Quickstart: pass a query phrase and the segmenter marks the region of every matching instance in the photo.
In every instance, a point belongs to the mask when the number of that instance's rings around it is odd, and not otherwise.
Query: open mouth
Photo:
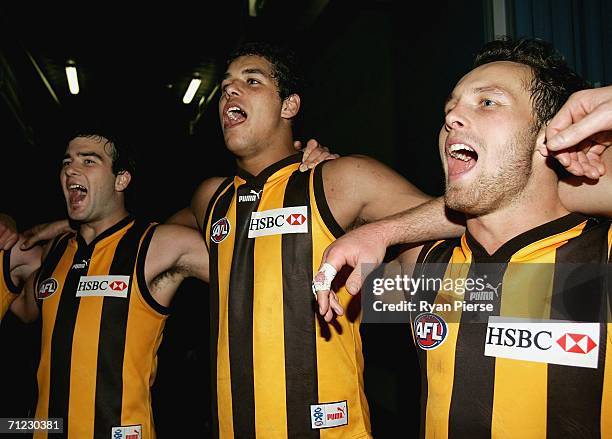
[[[225,128],[230,128],[234,126],[238,125],[242,123],[246,120],[248,116],[246,112],[238,105],[233,104],[231,105],[226,105],[223,112],[223,123]]]
[[[454,176],[466,173],[472,169],[476,164],[478,159],[478,155],[474,149],[468,145],[460,143],[455,143],[447,146],[447,152],[448,172],[449,176]]]
[[[84,200],[86,196],[88,191],[86,187],[82,185],[78,184],[70,184],[66,187],[68,188],[69,200],[71,205],[78,205]]]

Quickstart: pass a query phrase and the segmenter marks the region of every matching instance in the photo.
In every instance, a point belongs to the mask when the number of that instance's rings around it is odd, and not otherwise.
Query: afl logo
[[[215,243],[219,244],[221,242],[229,235],[231,228],[228,219],[225,217],[215,222],[211,227],[211,240]]]
[[[53,278],[49,278],[40,283],[38,289],[38,299],[45,299],[49,297],[57,291],[58,285],[57,281]]]
[[[414,321],[414,329],[415,339],[419,347],[425,350],[431,350],[440,346],[445,340],[448,334],[448,328],[446,322],[438,315],[431,313],[422,313],[417,316]]]

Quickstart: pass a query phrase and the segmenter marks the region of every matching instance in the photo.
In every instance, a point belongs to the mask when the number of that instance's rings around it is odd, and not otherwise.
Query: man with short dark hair
[[[458,82],[445,104],[445,119],[438,141],[446,178],[445,205],[466,215],[467,230],[460,239],[438,241],[407,251],[404,262],[419,262],[417,276],[440,271],[442,281],[487,279],[491,295],[465,294],[444,288],[417,292],[412,299],[415,309],[409,313],[423,377],[421,434],[427,438],[466,437],[524,438],[563,437],[611,437],[612,425],[608,413],[612,403],[612,373],[608,363],[612,342],[609,332],[609,268],[612,231],[609,220],[569,212],[560,199],[558,168],[548,157],[545,141],[546,125],[571,94],[588,86],[550,45],[538,40],[507,40],[490,42],[477,55],[473,69]],[[325,261],[339,270],[344,261],[363,257],[345,245],[352,240],[348,239],[326,253]],[[336,299],[323,288],[318,292],[322,315],[327,315],[330,302]],[[393,218],[385,223],[398,225]]]

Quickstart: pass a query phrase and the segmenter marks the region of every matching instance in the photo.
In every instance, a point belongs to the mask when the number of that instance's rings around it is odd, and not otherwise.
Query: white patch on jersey
[[[76,293],[76,297],[94,297],[98,296],[107,297],[114,297],[127,298],[130,276],[114,275],[109,275],[105,276],[81,276],[78,285]]]
[[[492,316],[489,318],[485,343],[485,356],[505,358],[588,368],[597,368],[599,351],[600,323],[587,323],[556,320],[541,320]]]
[[[248,237],[253,238],[261,236],[296,233],[308,233],[308,211],[307,206],[298,206],[269,210],[258,212],[252,212],[250,221]]]
[[[111,432],[111,439],[142,439],[142,429],[141,425],[135,425],[131,426],[126,426],[112,427]]]
[[[348,409],[347,400],[339,402],[314,405],[310,405],[311,421],[311,425],[312,429],[319,429],[335,427],[344,425],[348,425]]]

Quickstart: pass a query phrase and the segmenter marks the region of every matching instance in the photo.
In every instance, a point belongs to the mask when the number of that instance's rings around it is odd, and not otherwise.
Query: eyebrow
[[[265,77],[270,78],[273,76],[269,73],[264,71],[264,70],[257,68],[248,68],[241,71],[241,74],[258,74]],[[226,79],[232,75],[229,72],[225,72],[224,77],[222,78]]]
[[[501,87],[497,86],[483,86],[481,87],[475,87],[470,90],[471,94],[478,94],[488,92],[498,94],[503,94],[512,96],[513,94],[509,91]],[[445,107],[453,98],[452,91],[446,99],[444,103]]]
[[[87,151],[83,152],[78,152],[76,155],[79,157],[95,157],[101,160],[103,160],[103,158],[98,153],[91,151]],[[64,156],[64,160],[70,158],[70,154],[66,153]]]

